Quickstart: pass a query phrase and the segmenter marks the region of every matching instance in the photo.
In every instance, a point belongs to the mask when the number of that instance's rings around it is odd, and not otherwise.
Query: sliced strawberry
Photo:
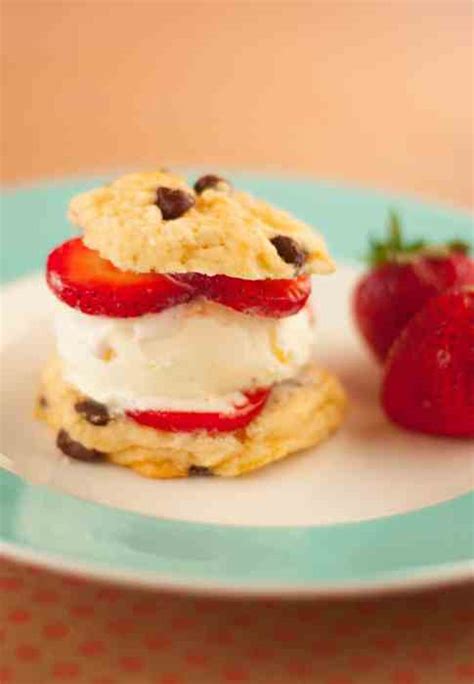
[[[302,309],[306,303],[311,292],[311,278],[305,275],[292,279],[278,279],[252,280],[236,278],[223,275],[207,276],[199,274],[175,275],[180,280],[189,284],[203,296],[210,300],[246,314],[257,316],[277,318],[293,315]]]
[[[382,392],[382,404],[387,415],[390,419],[406,428],[430,434],[463,437],[474,437],[474,286],[447,292],[431,299],[425,307],[411,319],[390,350],[385,371]]]
[[[159,312],[169,307],[189,301],[195,293],[185,282],[175,280],[172,276],[157,274],[138,274],[119,270],[109,261],[101,257],[99,253],[86,247],[81,239],[77,238],[64,243],[50,253],[47,263],[47,281],[50,288],[60,300],[72,307],[77,308],[86,314],[125,318],[138,316],[148,313]]]
[[[271,390],[267,388],[246,392],[247,402],[242,406],[236,407],[235,411],[231,414],[214,413],[210,412],[205,413],[189,412],[154,411],[128,411],[126,415],[142,425],[169,432],[192,432],[202,430],[210,432],[228,432],[246,427],[262,411]]]
[[[209,298],[216,302],[247,314],[251,315],[278,318],[293,315],[302,309],[306,303],[311,291],[311,282],[310,277],[305,275],[292,279],[271,279],[256,281],[233,278],[222,275],[217,275],[212,278],[210,285]]]
[[[296,314],[305,304],[311,291],[311,282],[308,276],[285,280],[246,280],[221,275],[209,276],[196,273],[176,274],[140,274],[119,270],[109,261],[101,257],[99,253],[86,247],[81,239],[77,238],[64,243],[50,253],[47,264],[47,281],[50,288],[63,302],[88,314],[124,318],[159,312],[167,308],[189,301],[194,297],[201,296],[238,311],[252,315],[278,318]]]

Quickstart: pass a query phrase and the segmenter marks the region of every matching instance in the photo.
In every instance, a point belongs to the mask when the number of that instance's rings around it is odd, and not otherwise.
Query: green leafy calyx
[[[368,262],[372,267],[379,266],[385,263],[405,263],[419,257],[436,258],[445,258],[454,253],[468,254],[470,250],[470,244],[460,240],[453,240],[443,244],[436,245],[430,244],[424,240],[404,241],[400,218],[397,212],[391,209],[388,219],[387,235],[385,240],[370,239],[370,248],[368,256]]]

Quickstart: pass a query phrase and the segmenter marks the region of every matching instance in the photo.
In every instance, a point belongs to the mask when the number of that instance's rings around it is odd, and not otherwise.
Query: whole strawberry
[[[421,311],[412,318],[393,345],[387,358],[382,389],[382,405],[388,417],[405,428],[431,434],[459,437],[474,437],[474,285],[449,291],[431,299]]]
[[[373,352],[380,361],[384,360],[390,347],[407,323],[431,298],[452,287],[474,284],[474,260],[468,256],[469,246],[457,240],[443,245],[430,245],[422,241],[407,243],[403,241],[399,219],[393,212],[390,216],[388,239],[384,242],[372,242],[369,258],[371,270],[361,278],[356,287],[353,300],[353,311],[358,328]]]

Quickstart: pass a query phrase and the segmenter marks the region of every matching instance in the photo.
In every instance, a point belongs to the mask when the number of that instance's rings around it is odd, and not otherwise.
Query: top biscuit
[[[334,268],[322,238],[312,228],[288,214],[244,193],[233,190],[229,184],[214,176],[203,177],[196,182],[193,190],[180,176],[163,171],[127,175],[104,187],[77,196],[70,202],[69,219],[84,230],[84,243],[123,271],[177,273],[194,272],[212,275],[221,274],[245,279],[292,278],[299,274],[330,273]]]

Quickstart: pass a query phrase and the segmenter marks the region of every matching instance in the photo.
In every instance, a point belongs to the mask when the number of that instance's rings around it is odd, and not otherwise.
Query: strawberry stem
[[[389,213],[388,224],[388,228],[389,238],[388,242],[395,251],[402,249],[402,235],[401,222],[399,216],[395,210],[391,209]]]
[[[404,241],[401,220],[399,215],[395,210],[391,209],[388,216],[387,227],[387,236],[385,240],[370,239],[370,247],[367,259],[370,266],[375,267],[388,262],[395,263],[405,262],[420,256],[426,256],[432,258],[445,258],[454,252],[468,254],[470,250],[470,244],[456,239],[440,245],[431,245],[424,240]]]

